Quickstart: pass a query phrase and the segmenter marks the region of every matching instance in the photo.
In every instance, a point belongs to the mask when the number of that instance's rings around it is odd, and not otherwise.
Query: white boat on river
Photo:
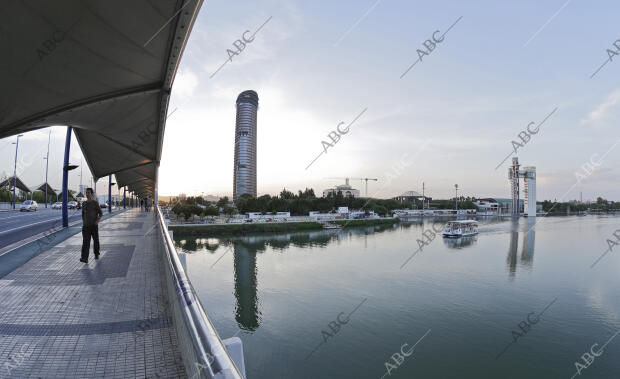
[[[442,233],[444,237],[459,237],[470,236],[478,234],[478,225],[477,221],[473,220],[460,220],[456,221],[451,221],[446,224],[444,228]]]

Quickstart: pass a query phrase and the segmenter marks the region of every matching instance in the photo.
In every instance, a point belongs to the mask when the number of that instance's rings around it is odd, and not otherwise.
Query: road
[[[50,229],[62,226],[62,210],[47,208],[40,208],[35,212],[20,212],[16,211],[0,212],[0,249],[14,243],[25,239],[32,236],[46,231]],[[75,209],[69,209],[69,223],[80,220],[81,218],[81,210]],[[103,209],[104,215],[107,210]]]

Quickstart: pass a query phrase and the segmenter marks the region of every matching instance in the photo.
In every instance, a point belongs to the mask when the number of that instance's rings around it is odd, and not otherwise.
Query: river
[[[421,220],[394,225],[327,231],[248,235],[240,237],[174,238],[179,252],[185,253],[187,272],[205,308],[223,339],[237,335],[243,342],[248,379],[276,378],[569,378],[620,378],[620,338],[616,338],[620,329],[620,258],[613,233],[620,225],[617,216],[568,216],[527,219],[480,218],[479,234],[473,238],[457,240],[432,235],[445,220]]]

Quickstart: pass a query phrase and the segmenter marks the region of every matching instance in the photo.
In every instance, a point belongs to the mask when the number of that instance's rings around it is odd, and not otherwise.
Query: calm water
[[[577,373],[575,364],[597,342],[599,348],[611,338],[602,353],[595,347],[598,356],[588,368],[585,362],[576,378],[620,378],[620,337],[612,338],[620,329],[620,257],[615,248],[591,269],[592,264],[609,247],[606,241],[620,225],[620,218],[608,216],[539,218],[536,226],[524,218],[517,220],[480,219],[480,234],[473,239],[457,241],[437,237],[401,269],[401,265],[416,251],[423,232],[432,226],[431,221],[350,230],[244,236],[239,238],[175,238],[180,252],[185,251],[189,276],[203,304],[223,339],[237,334],[243,340],[248,378],[388,378],[569,378]],[[403,358],[395,355],[405,343]]]

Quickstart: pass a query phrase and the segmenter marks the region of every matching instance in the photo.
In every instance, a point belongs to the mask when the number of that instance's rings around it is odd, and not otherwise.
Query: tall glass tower
[[[240,195],[245,193],[250,194],[255,197],[257,196],[257,122],[258,96],[256,92],[252,90],[248,90],[239,94],[236,103],[235,153],[234,160],[233,199],[237,199]]]

